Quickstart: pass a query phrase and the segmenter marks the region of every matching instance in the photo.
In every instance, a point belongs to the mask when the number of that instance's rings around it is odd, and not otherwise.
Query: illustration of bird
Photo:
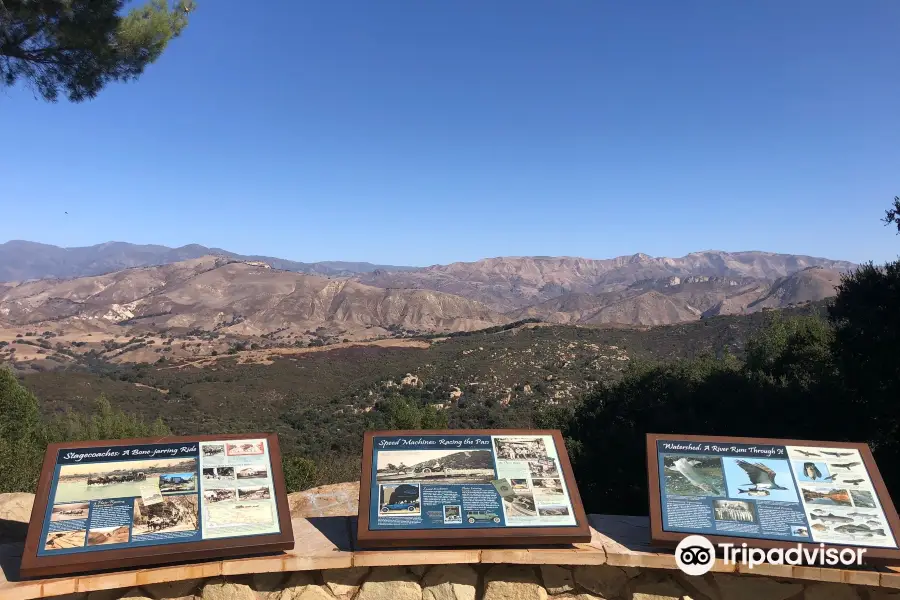
[[[821,451],[822,454],[830,456],[839,457],[846,456],[850,456],[853,454],[851,453],[832,452],[826,451]]]
[[[785,490],[790,489],[781,486],[775,483],[776,472],[762,463],[750,463],[739,459],[736,464],[745,471],[752,484],[748,489],[741,489],[745,484],[739,485],[738,493],[747,493],[752,496],[766,496],[770,495],[770,490]]]
[[[862,464],[859,462],[850,462],[848,463],[836,463],[831,466],[833,466],[839,468],[851,469],[853,467]]]
[[[818,457],[819,455],[813,452],[808,452],[801,450],[798,449],[797,452],[807,457]]]
[[[805,475],[808,479],[815,480],[822,478],[822,474],[815,464],[811,462],[806,462],[803,467]]]
[[[848,479],[843,481],[846,483],[850,483],[848,484],[854,485],[858,484],[864,481],[864,479]]]

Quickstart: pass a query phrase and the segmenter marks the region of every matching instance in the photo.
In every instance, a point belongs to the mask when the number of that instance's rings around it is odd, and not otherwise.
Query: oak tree
[[[70,101],[78,102],[95,97],[104,86],[113,81],[127,81],[137,79],[147,66],[159,58],[170,40],[180,35],[188,23],[188,17],[195,7],[193,0],[180,0],[171,5],[167,0],[152,0],[123,13],[124,0],[0,0],[0,85],[11,86],[21,80],[48,101],[55,101],[62,92]]]
[[[900,196],[895,196],[892,207],[886,211],[885,217],[883,218],[883,222],[887,225],[895,225],[898,229],[898,233],[900,233]]]

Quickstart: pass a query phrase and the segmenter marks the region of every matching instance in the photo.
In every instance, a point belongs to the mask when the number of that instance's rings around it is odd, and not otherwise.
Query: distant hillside
[[[46,415],[90,410],[98,394],[104,393],[115,407],[151,420],[161,416],[176,434],[277,431],[282,448],[310,453],[355,447],[377,402],[400,395],[416,402],[444,405],[453,428],[534,428],[530,415],[533,407],[573,402],[596,387],[616,382],[631,360],[667,360],[728,353],[742,357],[747,338],[770,321],[773,313],[763,311],[748,315],[718,317],[669,326],[600,328],[534,325],[496,333],[476,333],[418,347],[345,347],[277,358],[270,364],[242,363],[243,352],[206,367],[173,368],[172,362],[144,365],[131,363],[102,365],[95,372],[77,368],[41,372],[23,371],[25,385],[35,392]],[[778,314],[822,314],[823,303],[784,310]],[[399,384],[408,373],[418,377],[419,387]]]
[[[775,308],[809,302],[836,295],[836,289],[840,284],[841,278],[839,273],[819,267],[812,267],[778,280],[767,294],[749,306],[750,309]]]
[[[192,246],[177,248],[112,243],[93,247],[65,249],[20,241],[0,245],[0,273],[12,278],[56,272],[105,271],[119,264],[130,267],[101,275],[0,284],[0,328],[43,322],[94,323],[125,323],[146,328],[211,330],[258,337],[291,330],[288,336],[331,324],[341,324],[340,339],[367,339],[364,328],[421,333],[468,330],[533,318],[552,323],[587,325],[661,325],[697,320],[704,316],[745,313],[818,301],[833,296],[842,273],[854,268],[853,263],[805,256],[766,253],[706,251],[679,258],[656,258],[641,254],[604,260],[563,257],[509,257],[420,268],[378,266],[367,263],[297,263],[264,257],[239,257],[221,250]]]
[[[811,267],[785,277],[780,278],[767,287],[753,290],[740,290],[738,294],[727,297],[704,312],[704,316],[731,314],[745,314],[767,309],[782,308],[814,302],[835,296],[841,281],[841,273],[820,267]]]
[[[0,281],[19,281],[49,278],[70,278],[104,274],[128,268],[162,265],[209,255],[219,255],[242,260],[259,260],[267,262],[275,268],[291,271],[324,275],[348,275],[364,273],[379,269],[402,271],[411,267],[369,264],[365,262],[351,262],[331,261],[311,263],[296,262],[272,257],[240,255],[226,250],[193,244],[175,248],[159,245],[139,245],[122,242],[110,242],[93,246],[68,248],[19,240],[13,240],[0,245]]]
[[[565,294],[522,309],[506,313],[510,319],[536,318],[549,323],[592,325],[608,324],[661,325],[692,321],[705,317],[730,314],[748,314],[766,309],[783,308],[822,300],[833,297],[841,276],[840,272],[820,267],[811,267],[773,281],[745,277],[737,279],[704,276],[676,277],[640,281],[619,291],[594,294],[580,293]]]
[[[128,269],[105,275],[59,281],[42,280],[0,290],[0,316],[12,326],[52,322],[57,329],[89,324],[100,328],[122,323],[151,330],[185,330],[196,329],[258,336],[278,330],[306,331],[331,323],[339,323],[347,328],[398,327],[427,331],[455,331],[477,329],[505,323],[508,319],[478,303],[461,297],[424,290],[388,290],[364,285],[348,279],[334,279],[271,269],[264,264],[246,263],[219,257],[208,256],[163,266]]]
[[[714,278],[735,280],[746,286],[761,282],[769,283],[807,268],[816,266],[839,272],[855,269],[854,263],[805,256],[755,252],[736,252],[708,251],[690,254],[680,258],[653,257],[643,254],[601,260],[567,257],[501,257],[466,263],[455,263],[395,273],[379,270],[357,276],[360,282],[380,287],[395,288],[429,289],[462,296],[481,302],[500,312],[511,312],[571,293],[599,294],[624,290],[637,284],[674,282],[692,278]],[[668,295],[678,290],[656,290]],[[702,304],[694,307],[701,311],[707,309]]]

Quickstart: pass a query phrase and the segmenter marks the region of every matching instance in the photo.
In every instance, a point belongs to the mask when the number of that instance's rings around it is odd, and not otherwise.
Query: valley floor
[[[593,389],[615,382],[632,361],[689,358],[703,353],[740,355],[748,335],[763,326],[771,316],[763,313],[739,317],[718,317],[693,323],[647,328],[605,328],[528,324],[504,331],[481,332],[436,339],[399,338],[307,348],[256,348],[197,358],[179,357],[175,351],[160,354],[172,357],[154,364],[123,362],[117,356],[75,355],[56,362],[35,354],[58,368],[49,369],[36,361],[16,361],[26,386],[38,396],[44,414],[87,411],[102,393],[115,407],[149,420],[159,417],[177,434],[276,431],[287,450],[310,455],[339,453],[356,445],[364,429],[374,424],[380,402],[394,397],[440,409],[453,427],[532,426],[535,412],[543,407],[571,405]],[[16,355],[45,349],[32,343],[64,344],[68,336],[17,338]],[[164,347],[178,347],[178,340]]]

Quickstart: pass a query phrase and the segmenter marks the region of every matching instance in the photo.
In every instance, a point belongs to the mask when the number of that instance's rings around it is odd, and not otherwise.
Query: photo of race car
[[[397,470],[397,475],[405,475],[410,473],[415,474],[423,474],[442,473],[449,474],[453,473],[453,468],[438,464],[429,467],[429,466],[402,467]]]
[[[455,484],[488,483],[496,477],[492,452],[488,449],[462,450],[387,450],[378,452],[376,462],[376,478],[381,483],[450,483]]]
[[[477,522],[491,522],[499,524],[501,520],[500,516],[492,512],[467,512],[467,519],[468,523],[473,524]]]
[[[402,503],[396,503],[383,505],[381,508],[381,512],[386,513],[393,511],[401,511],[405,510],[409,512],[416,512],[419,510],[419,506],[418,501],[410,504]]]
[[[419,485],[413,484],[398,484],[394,485],[380,485],[379,512],[386,516],[392,515],[401,516],[417,516],[421,514],[420,501],[420,489]]]

